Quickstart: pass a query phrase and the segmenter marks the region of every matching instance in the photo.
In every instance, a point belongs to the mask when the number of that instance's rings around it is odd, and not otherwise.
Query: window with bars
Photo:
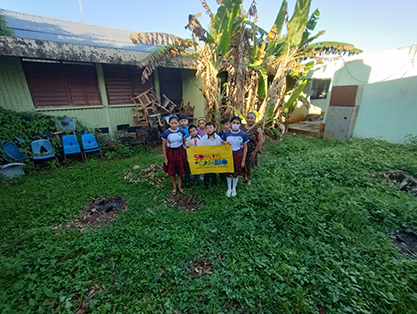
[[[312,79],[310,93],[310,99],[326,99],[329,90],[331,79]]]
[[[96,69],[94,64],[84,63],[76,63],[48,60],[22,59],[22,63],[35,108],[45,108],[87,106],[100,106],[102,103],[98,87],[98,83]]]

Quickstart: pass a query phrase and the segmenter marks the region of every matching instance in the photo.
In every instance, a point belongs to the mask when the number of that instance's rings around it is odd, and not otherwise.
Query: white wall
[[[315,66],[309,74],[309,78],[332,78],[331,86],[356,85],[363,86],[362,94],[358,103],[359,109],[353,135],[355,137],[383,139],[394,142],[405,142],[408,133],[417,136],[417,45],[395,49],[364,55],[359,55],[352,57],[344,57],[336,62]],[[331,96],[331,88],[325,100],[318,100],[320,104],[315,104],[316,100],[312,100],[312,104],[318,105],[327,111]],[[325,112],[324,123],[327,117]]]

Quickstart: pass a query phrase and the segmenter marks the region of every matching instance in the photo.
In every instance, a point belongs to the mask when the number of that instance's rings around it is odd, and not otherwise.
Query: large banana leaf
[[[299,97],[304,88],[308,81],[309,80],[304,80],[298,87],[296,91],[295,90],[289,99],[284,105],[283,108],[289,110],[293,104]]]
[[[310,70],[314,65],[316,63],[313,61],[309,61],[305,66],[305,70],[302,75],[300,80],[304,80],[298,86],[298,87],[293,93],[288,101],[283,105],[284,109],[290,109],[295,101],[300,97],[300,95],[304,89],[308,81],[309,80],[304,79]]]
[[[332,42],[326,41],[328,42],[322,42],[310,44],[307,48],[310,49],[317,54],[341,54],[348,53],[349,55],[353,55],[358,54],[363,52],[361,49],[355,48],[353,44],[346,43],[340,42]]]
[[[235,26],[234,22],[239,15],[241,5],[243,0],[223,0],[221,4],[216,13],[215,18],[214,30],[216,34],[220,34],[219,45],[218,43],[217,51],[225,55],[230,45],[230,39]]]
[[[274,24],[267,36],[268,45],[266,49],[266,57],[270,56],[275,52],[282,30],[286,15],[287,15],[287,10],[288,2],[285,0],[283,0],[282,4]]]
[[[301,45],[303,45],[310,37],[311,32],[309,32],[314,30],[320,15],[320,11],[317,9],[316,9],[311,16],[310,19],[307,24],[306,27],[305,31],[304,31],[302,36]]]
[[[301,42],[303,33],[309,20],[309,12],[310,8],[311,0],[297,0],[296,3],[294,13],[291,18],[289,22],[288,30],[287,35],[288,33],[288,39],[290,47],[296,46]]]

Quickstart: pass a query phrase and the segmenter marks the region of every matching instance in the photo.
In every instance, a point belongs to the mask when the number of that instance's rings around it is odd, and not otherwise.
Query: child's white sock
[[[231,190],[232,188],[231,189],[232,182],[232,178],[228,177],[227,176],[227,181],[228,189]]]
[[[238,182],[238,178],[233,178],[233,181],[232,190],[236,190],[236,187]]]

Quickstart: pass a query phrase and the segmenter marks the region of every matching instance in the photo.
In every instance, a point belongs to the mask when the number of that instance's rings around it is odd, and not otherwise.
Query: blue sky
[[[311,12],[318,7],[321,16],[315,31],[326,30],[326,34],[317,41],[339,41],[351,43],[368,53],[417,44],[417,19],[415,15],[417,11],[417,1],[413,0],[347,0],[343,1],[327,0],[312,0]],[[110,0],[81,0],[82,4],[85,22],[95,24],[141,32],[166,32],[186,38],[191,34],[183,27],[187,24],[188,14],[202,13],[200,20],[204,27],[208,25],[209,19],[202,7],[200,0]],[[77,21],[83,21],[80,11],[79,0],[0,0],[0,7],[3,9],[56,18]],[[281,0],[257,0],[257,4],[259,19],[258,24],[265,29],[269,30],[281,5]],[[290,17],[294,8],[295,0],[288,0],[288,6]],[[213,11],[217,10],[216,0],[206,0]],[[251,5],[251,0],[244,0],[245,10]]]

